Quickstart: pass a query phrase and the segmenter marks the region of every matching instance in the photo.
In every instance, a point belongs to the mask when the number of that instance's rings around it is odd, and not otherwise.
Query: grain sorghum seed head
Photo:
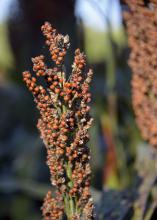
[[[129,64],[131,68],[133,73],[132,78],[132,101],[134,110],[136,117],[137,124],[141,132],[144,139],[149,141],[149,143],[155,147],[157,147],[157,106],[156,102],[157,92],[157,76],[156,72],[157,64],[157,56],[156,52],[157,42],[157,16],[156,18],[157,10],[157,1],[150,0],[146,5],[144,0],[125,0],[125,2],[128,7],[128,11],[124,13],[124,17],[126,24],[128,35],[128,40],[131,51],[129,60]]]
[[[64,58],[70,45],[68,36],[60,35],[47,21],[41,28],[41,29],[46,39],[46,43],[50,51],[51,57],[54,62],[54,67],[50,69],[47,66],[42,55],[32,58],[34,75],[27,71],[23,72],[23,79],[29,89],[32,93],[35,101],[40,112],[40,118],[37,126],[40,131],[42,138],[47,149],[47,165],[49,166],[51,177],[51,183],[57,188],[57,194],[55,198],[52,198],[51,192],[48,192],[45,198],[42,210],[45,220],[62,219],[64,213],[66,213],[68,218],[81,220],[82,219],[90,220],[93,219],[93,204],[89,189],[91,176],[91,172],[89,162],[90,157],[88,148],[86,144],[89,138],[88,130],[91,126],[92,119],[89,114],[90,107],[88,105],[91,99],[91,95],[89,91],[89,87],[93,73],[91,69],[86,74],[85,70],[86,60],[85,56],[78,48],[75,52],[74,61],[72,67],[72,73],[68,80],[65,76]],[[67,202],[69,206],[73,203],[74,213],[67,212]],[[44,80],[43,86],[38,83]]]

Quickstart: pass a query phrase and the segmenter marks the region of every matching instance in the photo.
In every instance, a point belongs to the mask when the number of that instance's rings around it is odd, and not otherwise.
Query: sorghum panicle
[[[131,52],[129,60],[129,64],[131,68],[133,73],[132,80],[132,100],[138,126],[140,128],[142,135],[144,139],[149,141],[151,145],[157,147],[157,51],[157,0],[143,1],[145,0],[125,0],[129,10],[124,13],[124,18],[126,22],[127,29],[128,35],[128,39],[131,50]]]
[[[28,71],[23,72],[23,78],[28,88],[32,93],[37,106],[40,112],[40,118],[37,126],[40,131],[43,140],[47,150],[47,163],[49,167],[51,176],[51,184],[56,187],[56,195],[54,198],[51,191],[46,195],[42,209],[45,220],[57,220],[62,219],[65,213],[70,220],[89,220],[94,218],[93,209],[93,201],[89,190],[91,178],[91,170],[89,162],[90,156],[89,148],[86,145],[89,139],[88,129],[90,128],[93,120],[89,114],[90,108],[88,104],[91,100],[91,95],[89,91],[89,87],[93,73],[91,69],[85,74],[86,59],[84,54],[78,49],[75,52],[74,61],[72,67],[72,72],[69,78],[67,80],[64,65],[64,58],[70,45],[68,35],[64,36],[60,34],[47,22],[41,27],[41,29],[46,39],[46,44],[49,48],[51,58],[54,62],[54,68],[47,68],[43,55],[33,58],[32,57],[34,76]],[[39,84],[38,78],[42,78],[46,86]]]

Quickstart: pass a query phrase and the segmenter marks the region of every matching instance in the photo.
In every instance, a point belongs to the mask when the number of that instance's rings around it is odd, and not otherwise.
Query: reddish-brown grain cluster
[[[125,0],[125,1],[129,7],[127,12],[124,13],[128,34],[129,44],[131,49],[131,53],[129,63],[133,73],[132,80],[132,100],[138,126],[140,128],[142,135],[144,139],[149,141],[151,145],[157,147],[157,51],[157,0],[143,1],[145,0]]]
[[[62,219],[64,213],[67,215],[68,219],[78,220],[82,219],[87,220],[93,219],[93,202],[89,191],[91,175],[91,171],[89,163],[90,156],[89,149],[86,145],[89,139],[88,129],[91,127],[92,119],[89,114],[90,108],[88,104],[91,100],[91,95],[89,91],[89,86],[93,74],[91,69],[85,75],[85,69],[86,61],[85,56],[78,48],[75,52],[74,62],[72,66],[72,72],[67,80],[64,65],[64,57],[69,47],[69,38],[60,34],[47,22],[40,28],[46,38],[46,44],[48,45],[50,53],[55,64],[55,67],[50,69],[45,65],[44,56],[42,55],[32,59],[33,65],[34,76],[28,71],[23,72],[23,78],[27,86],[34,96],[34,99],[40,112],[40,118],[38,122],[38,128],[41,132],[41,136],[47,149],[47,163],[50,169],[52,185],[56,186],[57,190],[57,196],[54,198],[51,197],[51,192],[48,192],[43,205],[43,213],[45,220]],[[39,78],[43,78],[43,85],[39,84]]]

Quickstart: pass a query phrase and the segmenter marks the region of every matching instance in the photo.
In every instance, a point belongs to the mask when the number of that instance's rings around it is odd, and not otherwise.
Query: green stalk
[[[65,211],[68,218],[68,220],[70,220],[75,213],[78,213],[79,210],[77,206],[77,197],[72,197],[70,196],[66,193],[64,197],[64,199]],[[69,190],[73,187],[73,183],[71,175],[72,175],[72,172],[69,162],[66,162],[65,166],[66,168],[66,173],[69,180],[68,184]]]

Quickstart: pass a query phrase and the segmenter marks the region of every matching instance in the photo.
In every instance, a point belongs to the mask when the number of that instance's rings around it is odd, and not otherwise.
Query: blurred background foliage
[[[147,155],[147,148],[143,142],[137,129],[131,103],[131,90],[130,86],[131,72],[127,64],[129,52],[125,30],[122,20],[122,16],[120,4],[119,0],[76,0],[78,1],[70,0],[33,0],[29,1],[25,0],[12,0],[8,1],[0,0],[0,14],[5,14],[3,10],[7,7],[7,15],[0,19],[0,96],[1,100],[0,111],[0,219],[5,220],[30,220],[41,219],[40,206],[41,208],[43,198],[50,186],[49,177],[49,171],[45,163],[46,157],[45,149],[36,127],[38,117],[38,113],[34,105],[32,96],[30,95],[22,81],[22,72],[26,69],[31,70],[31,58],[39,54],[48,54],[40,28],[44,21],[50,21],[61,33],[69,35],[71,40],[71,48],[66,59],[67,70],[70,71],[74,50],[75,48],[79,47],[86,52],[89,65],[94,69],[94,78],[91,90],[93,95],[92,110],[92,115],[94,118],[94,125],[91,130],[91,137],[90,144],[92,157],[91,162],[93,174],[92,191],[95,202],[99,201],[102,190],[107,190],[106,194],[101,196],[101,204],[98,203],[98,209],[101,214],[100,219],[107,215],[103,204],[109,203],[105,207],[110,207],[112,213],[112,208],[109,201],[115,200],[114,206],[121,210],[119,199],[126,195],[124,191],[121,195],[117,195],[115,190],[122,190],[136,184],[136,162],[139,156],[139,147]],[[111,218],[117,220],[123,218],[131,206],[126,203],[126,213],[121,213],[121,217]],[[112,190],[113,193],[107,194],[108,190]]]

